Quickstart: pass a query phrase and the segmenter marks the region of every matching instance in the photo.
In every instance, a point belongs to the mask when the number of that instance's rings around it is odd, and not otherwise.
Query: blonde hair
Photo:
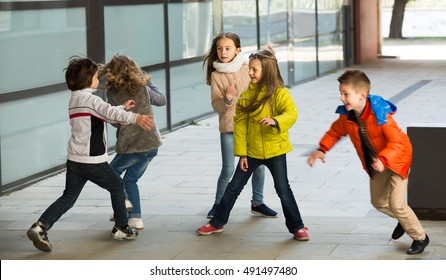
[[[118,89],[125,90],[132,95],[137,95],[140,90],[141,86],[146,86],[151,79],[151,76],[146,73],[139,67],[137,63],[127,56],[118,54],[116,54],[107,64],[100,66],[99,71],[99,76],[105,78],[106,82],[106,87],[113,86]]]

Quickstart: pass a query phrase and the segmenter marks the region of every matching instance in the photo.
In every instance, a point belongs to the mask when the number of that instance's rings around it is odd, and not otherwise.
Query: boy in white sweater
[[[89,58],[73,56],[66,70],[65,77],[68,88],[72,91],[69,103],[69,114],[71,129],[71,135],[68,145],[68,153],[66,165],[66,184],[62,196],[52,203],[28,231],[27,235],[37,249],[48,252],[53,249],[48,239],[47,232],[61,216],[73,206],[87,181],[91,181],[110,192],[112,207],[115,214],[115,224],[111,233],[111,237],[118,240],[135,239],[138,233],[128,226],[128,222],[123,181],[110,166],[108,162],[106,122],[124,125],[135,124],[146,130],[150,130],[154,124],[153,118],[148,115],[139,115],[125,110],[135,107],[135,102],[130,100],[119,106],[112,106],[99,97],[92,94],[96,91],[98,84],[98,65]]]

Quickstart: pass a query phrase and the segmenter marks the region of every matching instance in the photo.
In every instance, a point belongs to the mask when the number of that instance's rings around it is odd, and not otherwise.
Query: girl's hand
[[[240,169],[245,172],[248,170],[248,162],[247,158],[240,158],[239,165]]]
[[[275,126],[276,124],[275,120],[272,118],[263,118],[258,122],[262,125],[264,125]]]
[[[128,110],[135,107],[136,106],[136,102],[133,100],[130,100],[126,101],[126,102],[122,104],[124,106],[125,110]]]
[[[226,101],[230,102],[232,101],[234,96],[236,92],[236,90],[234,86],[233,85],[229,85],[226,89],[225,96],[224,96],[226,100]]]
[[[385,167],[381,160],[378,158],[374,158],[372,164],[372,168],[377,171],[379,172],[383,172],[385,169]]]
[[[324,163],[325,163],[325,153],[321,152],[323,151],[315,150],[309,156],[307,160],[307,162],[310,166],[311,168],[315,163],[318,158],[319,159]]]

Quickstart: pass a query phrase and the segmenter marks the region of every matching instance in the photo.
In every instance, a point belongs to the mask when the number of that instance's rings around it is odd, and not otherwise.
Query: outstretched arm
[[[309,156],[307,160],[307,163],[312,167],[315,163],[317,159],[320,159],[324,164],[325,162],[325,153],[320,150],[314,150]]]

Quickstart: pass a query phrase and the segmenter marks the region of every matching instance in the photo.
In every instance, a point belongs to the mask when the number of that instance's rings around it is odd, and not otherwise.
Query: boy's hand
[[[133,100],[130,100],[126,101],[126,102],[122,104],[124,106],[125,110],[128,110],[135,107],[136,106],[136,102]]]
[[[307,163],[312,167],[315,163],[317,159],[320,159],[324,164],[325,162],[325,155],[322,151],[316,150],[309,155],[309,156],[307,160]]]
[[[377,171],[379,172],[383,172],[385,169],[385,167],[381,160],[378,158],[374,158],[372,164],[372,168]]]
[[[247,158],[241,158],[239,164],[240,169],[244,171],[245,173],[248,169],[248,162]]]
[[[140,115],[138,114],[136,118],[136,124],[139,125],[142,129],[147,131],[152,129],[154,125],[154,121],[152,117],[149,115]]]

